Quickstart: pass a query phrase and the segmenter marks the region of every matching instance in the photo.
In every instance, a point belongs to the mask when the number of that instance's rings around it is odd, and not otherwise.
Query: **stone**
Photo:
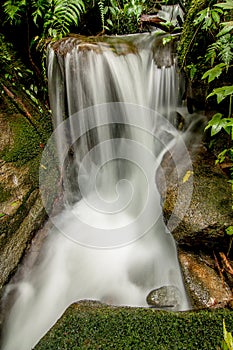
[[[27,201],[28,211],[24,219],[19,225],[16,222],[16,227],[18,226],[18,229],[9,237],[6,235],[0,235],[0,272],[1,270],[0,279],[0,290],[7,281],[9,277],[14,271],[17,267],[21,259],[31,241],[33,236],[39,228],[44,221],[45,217],[45,213],[44,209],[43,204],[37,190],[35,190],[30,196]],[[11,222],[14,220],[12,218]]]
[[[175,171],[172,170],[172,164],[169,166],[169,160],[164,160],[163,168],[165,173],[166,181],[166,188],[161,190],[163,201],[163,211],[166,224],[180,247],[184,246],[190,250],[206,250],[210,252],[221,247],[222,251],[227,251],[229,244],[229,238],[225,232],[227,227],[232,225],[233,219],[231,186],[228,181],[229,179],[215,163],[215,158],[201,145],[198,150],[198,154],[194,155],[193,168],[193,179],[186,177],[188,170],[184,168],[182,171],[183,176],[179,179],[174,175]],[[186,207],[185,204],[189,197],[192,192],[191,201]]]
[[[221,278],[211,265],[211,259],[208,260],[203,258],[200,254],[196,254],[188,252],[179,252],[179,258],[183,273],[185,285],[186,285],[187,291],[190,296],[191,301],[193,308],[219,307],[223,307],[227,305],[231,302],[232,298],[232,293],[230,288],[226,282]]]
[[[170,285],[168,286],[163,286],[157,289],[152,290],[147,296],[146,300],[149,306],[151,306],[164,309],[165,308],[175,308],[180,304],[181,298],[181,294],[178,288],[174,286]]]

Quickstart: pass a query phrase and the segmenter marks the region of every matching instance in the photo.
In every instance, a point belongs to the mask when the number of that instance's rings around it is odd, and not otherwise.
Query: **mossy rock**
[[[33,350],[54,350],[103,349],[146,350],[150,349],[163,350],[193,350],[205,350],[215,349],[220,345],[223,338],[223,319],[225,319],[227,330],[232,332],[233,328],[233,313],[226,309],[194,311],[175,313],[163,311],[159,311],[152,308],[142,308],[114,307],[87,301],[71,305],[55,325],[41,340]]]
[[[1,184],[0,191],[0,257],[0,289],[8,280],[17,267],[25,251],[32,240],[33,236],[46,218],[46,214],[39,193],[39,175],[40,161],[44,145],[51,133],[52,129],[51,116],[43,101],[40,101],[36,94],[35,81],[32,71],[20,61],[13,49],[12,45],[6,42],[3,35],[0,33],[0,45],[1,49],[0,58],[1,69],[0,76],[0,127],[2,133],[0,143],[0,180]]]
[[[229,244],[229,238],[226,234],[226,228],[231,225],[233,221],[232,200],[231,186],[228,181],[229,179],[219,166],[215,165],[215,157],[209,153],[204,146],[199,146],[199,153],[195,155],[195,159],[193,162],[193,183],[191,175],[189,178],[187,173],[184,168],[183,178],[179,179],[173,177],[174,173],[167,178],[167,187],[166,194],[162,194],[165,198],[163,205],[163,209],[165,220],[168,226],[179,246],[184,246],[192,250],[205,250],[212,253],[215,249],[223,251],[227,251]],[[188,206],[185,206],[186,201],[191,195],[191,200]],[[179,187],[179,198],[178,195],[178,185]]]

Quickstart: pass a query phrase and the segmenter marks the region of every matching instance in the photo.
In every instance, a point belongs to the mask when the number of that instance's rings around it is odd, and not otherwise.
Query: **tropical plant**
[[[203,74],[202,79],[207,79],[208,83],[218,79],[223,73],[227,73],[231,68],[233,60],[233,39],[230,33],[233,29],[233,21],[225,22],[220,23],[220,30],[216,36],[216,41],[208,47],[206,55],[206,61],[211,63],[212,67]],[[218,105],[224,100],[228,98],[228,110],[225,114],[219,112],[214,115],[206,127],[206,130],[210,128],[211,130],[211,136],[214,136],[223,130],[230,136],[231,141],[233,141],[233,128],[232,107],[233,85],[225,85],[214,88],[207,98],[214,96],[216,96]],[[227,156],[233,161],[233,147],[232,142],[230,147],[224,149],[219,154],[216,161],[218,163],[224,162]],[[219,7],[224,10],[233,9],[233,4],[227,1],[223,3],[216,4],[215,7]],[[231,169],[233,179],[233,165]]]
[[[83,0],[5,0],[2,6],[5,17],[5,23],[8,23],[12,26],[18,27],[22,31],[26,32],[24,35],[22,32],[22,37],[26,37],[27,42],[26,44],[28,56],[31,66],[37,77],[37,82],[44,91],[45,84],[41,80],[41,70],[43,73],[45,79],[46,75],[45,63],[47,43],[52,40],[56,40],[68,34],[72,26],[78,26],[80,15],[85,12],[85,8]]]
[[[216,96],[217,102],[219,104],[228,99],[227,108],[225,108],[223,113],[218,112],[214,114],[212,118],[208,123],[205,130],[211,129],[211,136],[214,137],[223,131],[228,135],[229,140],[226,146],[217,154],[216,164],[221,164],[228,160],[230,165],[230,174],[231,178],[229,181],[231,184],[233,192],[233,118],[232,109],[233,85],[224,85],[222,86],[216,87],[211,91],[207,97],[208,98]],[[233,39],[230,33],[233,29],[233,21],[227,22],[220,22],[220,29],[216,37],[216,41],[208,47],[206,55],[206,62],[210,62],[212,67],[203,74],[202,79],[207,79],[209,85],[213,81],[218,81],[222,74],[228,73],[230,69],[232,73],[233,51]],[[215,7],[225,10],[225,17],[228,10],[233,10],[233,3],[227,0],[223,3],[216,4]],[[232,245],[233,233],[233,226],[229,226],[226,230],[226,233],[231,237],[228,252],[229,253]],[[231,337],[231,347],[227,347],[227,343],[226,339],[222,349],[233,349],[232,336]],[[227,334],[224,323],[224,335],[227,336]],[[230,339],[228,335],[228,340]]]
[[[132,0],[128,1],[124,0],[100,0],[98,3],[102,23],[102,27],[103,31],[107,30],[113,33],[121,34],[133,32],[137,31],[139,26],[140,17],[145,7],[146,0]]]
[[[13,24],[20,24],[24,19],[28,17],[32,17],[34,23],[37,27],[42,26],[42,37],[53,37],[57,38],[66,35],[72,25],[78,25],[78,21],[81,15],[85,10],[84,2],[81,0],[54,0],[50,1],[44,0],[34,0],[30,1],[26,0],[6,0],[3,5],[4,11],[6,15],[6,20]]]

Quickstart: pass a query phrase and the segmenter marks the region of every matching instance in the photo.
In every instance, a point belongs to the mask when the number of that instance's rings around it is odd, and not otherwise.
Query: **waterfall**
[[[54,132],[44,150],[40,170],[40,186],[45,207],[49,213],[53,226],[34,265],[16,285],[9,285],[6,294],[15,289],[16,297],[9,314],[4,331],[3,350],[30,350],[62,314],[69,304],[84,299],[92,299],[111,304],[147,307],[146,298],[151,290],[166,286],[173,286],[177,288],[180,297],[177,304],[168,310],[185,310],[190,308],[183,283],[175,242],[169,229],[173,225],[165,225],[162,213],[160,194],[156,184],[157,172],[165,183],[161,162],[168,153],[175,164],[178,179],[182,179],[188,169],[193,169],[184,140],[189,131],[183,133],[175,128],[177,111],[181,106],[181,97],[183,93],[183,86],[170,45],[164,48],[157,34],[128,36],[124,38],[93,38],[69,37],[51,45],[48,51],[48,75],[50,102],[53,113]],[[58,196],[62,209],[56,216],[50,213],[52,193]],[[191,198],[182,199],[185,211]],[[50,175],[53,170],[55,175],[52,188]],[[190,186],[190,198],[193,191]]]

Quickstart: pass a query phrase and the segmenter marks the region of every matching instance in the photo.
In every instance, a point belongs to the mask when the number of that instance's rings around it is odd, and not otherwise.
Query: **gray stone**
[[[152,290],[148,295],[146,299],[148,305],[158,308],[175,308],[180,304],[181,298],[181,294],[178,288],[174,286],[163,286],[159,288]]]

